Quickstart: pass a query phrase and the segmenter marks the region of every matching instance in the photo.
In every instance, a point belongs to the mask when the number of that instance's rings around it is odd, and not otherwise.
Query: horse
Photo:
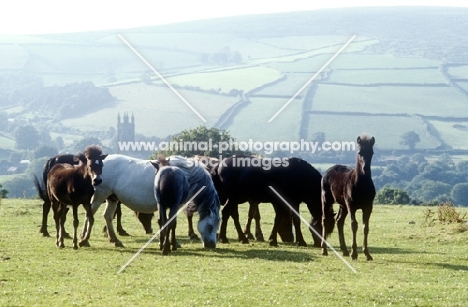
[[[243,235],[239,237],[239,241],[248,245],[249,240],[255,239],[256,241],[263,242],[264,238],[260,223],[261,217],[258,205],[261,203],[250,200],[248,200],[249,205],[248,218],[243,231]],[[211,175],[214,182],[218,180],[216,170],[219,164],[220,160],[216,158],[204,156],[196,156],[191,159],[203,163],[208,171]],[[292,232],[292,219],[283,218],[278,228],[278,233],[284,242],[292,242],[294,239]],[[190,214],[188,214],[189,230],[189,238],[193,232],[193,228]],[[229,207],[224,206],[222,211],[226,216],[230,216]],[[251,231],[251,226],[253,219],[255,222],[255,237]],[[237,218],[235,221],[236,229],[241,228]],[[227,243],[229,242],[227,238],[222,238],[222,243]],[[219,195],[222,192],[219,190],[219,183],[217,190]],[[225,205],[226,200],[220,204]]]
[[[118,247],[125,247],[115,233],[112,223],[112,218],[119,201],[131,209],[137,212],[151,214],[158,211],[158,205],[155,198],[154,191],[155,165],[159,167],[159,161],[142,160],[119,154],[110,154],[104,161],[104,168],[101,176],[103,183],[96,187],[92,202],[92,210],[94,214],[104,201],[107,204],[103,214],[107,227],[108,241]],[[83,233],[87,232],[90,225],[86,222],[83,229]]]
[[[42,187],[39,180],[35,174],[34,177],[34,182],[40,198],[43,200],[42,224],[39,232],[45,237],[49,237],[48,227],[47,223],[48,217],[51,207],[51,203],[46,191],[47,187],[47,176],[50,170],[54,165],[66,163],[72,165],[77,165],[80,163],[86,163],[86,158],[82,153],[76,154],[78,155],[66,154],[58,155],[46,161],[43,168],[42,177]],[[146,233],[152,233],[151,220],[153,216],[152,214],[142,214],[135,212],[136,215],[142,224]],[[129,235],[122,226],[121,220],[122,212],[120,203],[118,203],[115,215],[117,222],[117,232],[124,237]],[[64,236],[70,239],[69,235],[64,229]]]
[[[218,194],[222,202],[226,199],[225,211],[228,207],[227,214],[223,211],[219,237],[221,242],[227,240],[226,235],[227,220],[232,214],[239,238],[243,235],[238,220],[238,205],[248,200],[259,202],[267,202],[272,203],[275,210],[275,216],[274,225],[269,239],[271,246],[277,246],[277,235],[280,222],[283,217],[291,218],[291,210],[269,187],[273,187],[297,212],[301,202],[305,202],[312,216],[311,225],[318,233],[322,232],[322,224],[318,221],[322,221],[321,199],[320,195],[321,189],[320,185],[322,176],[312,165],[299,158],[285,158],[278,160],[267,159],[245,155],[236,155],[225,159],[219,164],[216,170],[217,176],[213,177],[214,183],[218,190]],[[292,218],[296,234],[296,241],[299,246],[307,246],[302,234],[300,226],[300,217],[293,215]],[[320,247],[320,238],[313,233],[314,246]],[[334,224],[327,224],[326,227],[330,228]]]
[[[77,229],[79,222],[77,208],[82,203],[86,211],[86,217],[92,225],[94,220],[91,208],[91,199],[94,192],[94,186],[98,186],[102,181],[101,176],[103,165],[103,161],[107,155],[102,155],[101,147],[93,145],[86,148],[84,154],[86,158],[86,162],[76,166],[68,164],[56,164],[50,170],[47,176],[47,193],[54,213],[54,217],[56,228],[56,243],[57,247],[64,248],[64,225],[66,213],[66,205],[72,206],[74,231],[73,240],[73,248],[78,249]],[[89,232],[83,235],[85,238],[89,238],[90,234]],[[81,240],[80,246],[87,246]]]
[[[161,233],[160,237],[161,241],[160,245],[163,255],[167,255],[171,251],[170,246],[172,246],[172,251],[177,250],[177,242],[175,237],[176,223],[176,216],[179,206],[191,199],[190,203],[191,207],[187,210],[189,215],[193,214],[194,208],[198,211],[200,218],[198,225],[198,229],[202,237],[202,241],[205,248],[216,248],[216,235],[219,224],[219,214],[220,202],[209,173],[205,168],[205,165],[196,161],[178,156],[173,156],[168,159],[169,165],[161,166],[158,170],[158,164],[152,163],[157,171],[154,182],[154,192],[158,207],[160,217]],[[169,217],[166,212],[169,208]]]
[[[371,162],[373,154],[373,147],[375,143],[375,138],[367,135],[362,135],[357,138],[358,149],[355,169],[342,165],[335,165],[328,169],[322,179],[322,205],[323,215],[322,220],[324,224],[334,220],[332,205],[335,201],[340,205],[336,221],[339,237],[340,248],[344,256],[350,256],[346,246],[343,231],[344,221],[348,213],[350,214],[352,235],[351,258],[356,261],[357,257],[356,233],[358,228],[358,223],[356,219],[356,211],[361,208],[362,212],[363,232],[364,236],[362,250],[368,261],[373,259],[369,252],[368,245],[369,221],[373,207],[373,201],[376,193],[374,184],[371,175]],[[327,255],[327,250],[325,240],[327,233],[325,227],[322,234],[323,240],[321,245],[322,249],[322,255]]]

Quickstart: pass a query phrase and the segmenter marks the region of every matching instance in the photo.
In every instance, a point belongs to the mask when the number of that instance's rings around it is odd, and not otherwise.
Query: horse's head
[[[201,235],[202,242],[205,248],[216,248],[217,234],[220,219],[218,211],[211,211],[209,215],[206,216],[202,219],[200,216],[200,220],[198,223],[198,230]]]
[[[96,145],[92,145],[87,147],[84,154],[87,160],[87,169],[88,173],[91,177],[93,186],[96,186],[102,183],[102,179],[101,178],[103,166],[103,161],[108,155],[102,155],[102,151],[101,147]]]
[[[366,135],[365,135],[357,137],[358,151],[357,166],[360,168],[359,171],[364,174],[370,174],[370,167],[373,154],[374,154],[373,147],[375,143],[375,139],[374,137],[370,137]]]

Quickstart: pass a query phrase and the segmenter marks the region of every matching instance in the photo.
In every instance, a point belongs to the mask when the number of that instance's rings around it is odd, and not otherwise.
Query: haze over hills
[[[71,112],[57,112],[47,106],[47,95],[40,99],[16,99],[12,93],[30,91],[25,81],[20,89],[15,83],[0,85],[0,109],[19,125],[29,123],[54,135],[62,135],[65,143],[71,143],[83,137],[98,135],[106,145],[116,141],[106,132],[116,125],[117,114],[127,112],[134,113],[137,133],[161,138],[205,123],[119,38],[119,34],[145,58],[206,120],[206,125],[226,129],[238,140],[283,141],[312,140],[322,132],[328,141],[353,141],[364,131],[376,136],[378,148],[388,150],[408,149],[401,142],[401,136],[408,131],[415,131],[421,139],[416,148],[427,150],[468,150],[468,37],[464,34],[468,28],[468,10],[449,8],[373,8],[335,9],[305,12],[223,18],[161,26],[100,32],[29,36],[0,36],[0,76],[21,75],[40,79],[44,88],[58,89],[75,82],[90,82],[99,87],[106,88],[115,100],[93,101],[91,107],[75,109]],[[271,123],[267,122],[354,34],[355,38]],[[8,140],[15,124],[11,124],[0,136]],[[63,99],[79,107],[79,102],[65,95]],[[37,90],[39,82],[29,82]]]

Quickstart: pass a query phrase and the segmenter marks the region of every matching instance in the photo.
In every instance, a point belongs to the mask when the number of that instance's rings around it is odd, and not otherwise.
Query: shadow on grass
[[[393,254],[391,255],[400,254],[418,254],[422,252],[419,252],[414,250],[406,249],[395,247],[379,247],[369,246],[370,253],[373,254]],[[358,252],[360,252],[360,247],[358,247]]]

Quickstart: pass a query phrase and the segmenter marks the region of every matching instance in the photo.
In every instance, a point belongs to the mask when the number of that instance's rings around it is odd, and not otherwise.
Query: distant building
[[[120,113],[118,114],[117,121],[117,142],[134,142],[135,140],[135,121],[133,113],[130,118],[127,112],[125,112],[123,116],[123,118],[121,118]],[[117,143],[117,148],[118,152],[121,152],[119,147]]]

